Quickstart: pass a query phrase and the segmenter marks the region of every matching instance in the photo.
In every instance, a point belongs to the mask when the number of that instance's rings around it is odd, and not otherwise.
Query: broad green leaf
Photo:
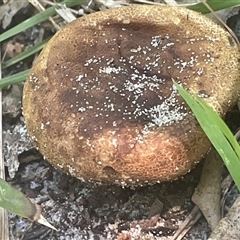
[[[178,90],[180,94],[184,99],[193,112],[200,125],[207,136],[221,157],[229,171],[236,185],[240,190],[240,160],[238,156],[239,151],[239,147],[240,148],[230,130],[225,130],[228,128],[218,115],[213,113],[213,110],[202,100],[197,97],[192,96],[178,84],[175,81],[174,84]]]

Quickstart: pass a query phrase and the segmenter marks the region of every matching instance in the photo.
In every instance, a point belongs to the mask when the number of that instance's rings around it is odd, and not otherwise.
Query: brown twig
[[[28,0],[28,2],[34,6],[39,12],[44,11],[45,9],[42,5],[38,0]],[[60,28],[60,26],[54,21],[52,17],[49,17],[49,20],[58,31]]]
[[[172,236],[171,240],[181,240],[191,228],[200,218],[202,215],[201,211],[200,210],[196,205],[191,212],[187,217],[184,222],[180,225],[179,229],[175,232],[174,236]]]

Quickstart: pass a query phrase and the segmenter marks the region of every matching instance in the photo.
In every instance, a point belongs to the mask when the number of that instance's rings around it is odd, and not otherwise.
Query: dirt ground
[[[88,183],[84,183],[55,170],[36,153],[30,153],[37,158],[27,163],[22,163],[15,177],[11,182],[16,187],[42,206],[43,214],[51,224],[53,224],[60,232],[51,231],[42,225],[31,223],[10,213],[10,227],[11,239],[22,239],[26,240],[35,239],[108,239],[117,239],[121,240],[134,239],[166,239],[174,233],[178,229],[178,225],[184,220],[193,207],[193,204],[190,199],[198,180],[201,171],[201,163],[197,168],[180,180],[170,183],[163,183],[150,186],[141,187],[135,190],[116,186],[99,186]],[[199,222],[184,239],[206,239],[210,231],[203,217]],[[22,162],[27,157],[29,153],[25,153],[21,156]]]

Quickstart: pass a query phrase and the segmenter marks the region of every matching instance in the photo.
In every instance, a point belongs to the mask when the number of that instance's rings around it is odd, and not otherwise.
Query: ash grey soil
[[[165,239],[164,237],[173,235],[178,226],[186,217],[193,207],[190,199],[198,180],[200,174],[201,166],[199,166],[189,174],[180,180],[170,183],[164,183],[151,186],[141,187],[135,190],[126,188],[124,189],[118,186],[99,186],[89,183],[84,183],[76,179],[57,171],[44,160],[35,158],[37,160],[21,164],[19,170],[11,183],[42,206],[44,217],[60,231],[58,232],[52,231],[45,227],[10,214],[10,231],[12,240],[22,239],[26,240],[35,239],[44,239],[48,240],[67,239],[71,240],[80,239],[117,239],[121,240],[128,239]],[[203,218],[196,226],[184,239],[206,239],[210,232],[206,223]],[[29,152],[19,157],[22,160],[33,153]]]

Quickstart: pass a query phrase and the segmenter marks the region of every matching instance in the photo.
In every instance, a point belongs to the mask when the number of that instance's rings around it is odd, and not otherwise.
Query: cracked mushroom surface
[[[80,179],[113,184],[130,185],[138,185],[173,180],[189,172],[207,152],[211,145],[191,112],[173,85],[172,78],[187,89],[201,97],[222,116],[236,101],[240,87],[239,79],[238,48],[233,39],[225,30],[201,14],[179,7],[134,5],[97,12],[80,18],[68,24],[53,36],[36,60],[31,70],[24,87],[23,110],[28,131],[40,151],[52,165]]]

